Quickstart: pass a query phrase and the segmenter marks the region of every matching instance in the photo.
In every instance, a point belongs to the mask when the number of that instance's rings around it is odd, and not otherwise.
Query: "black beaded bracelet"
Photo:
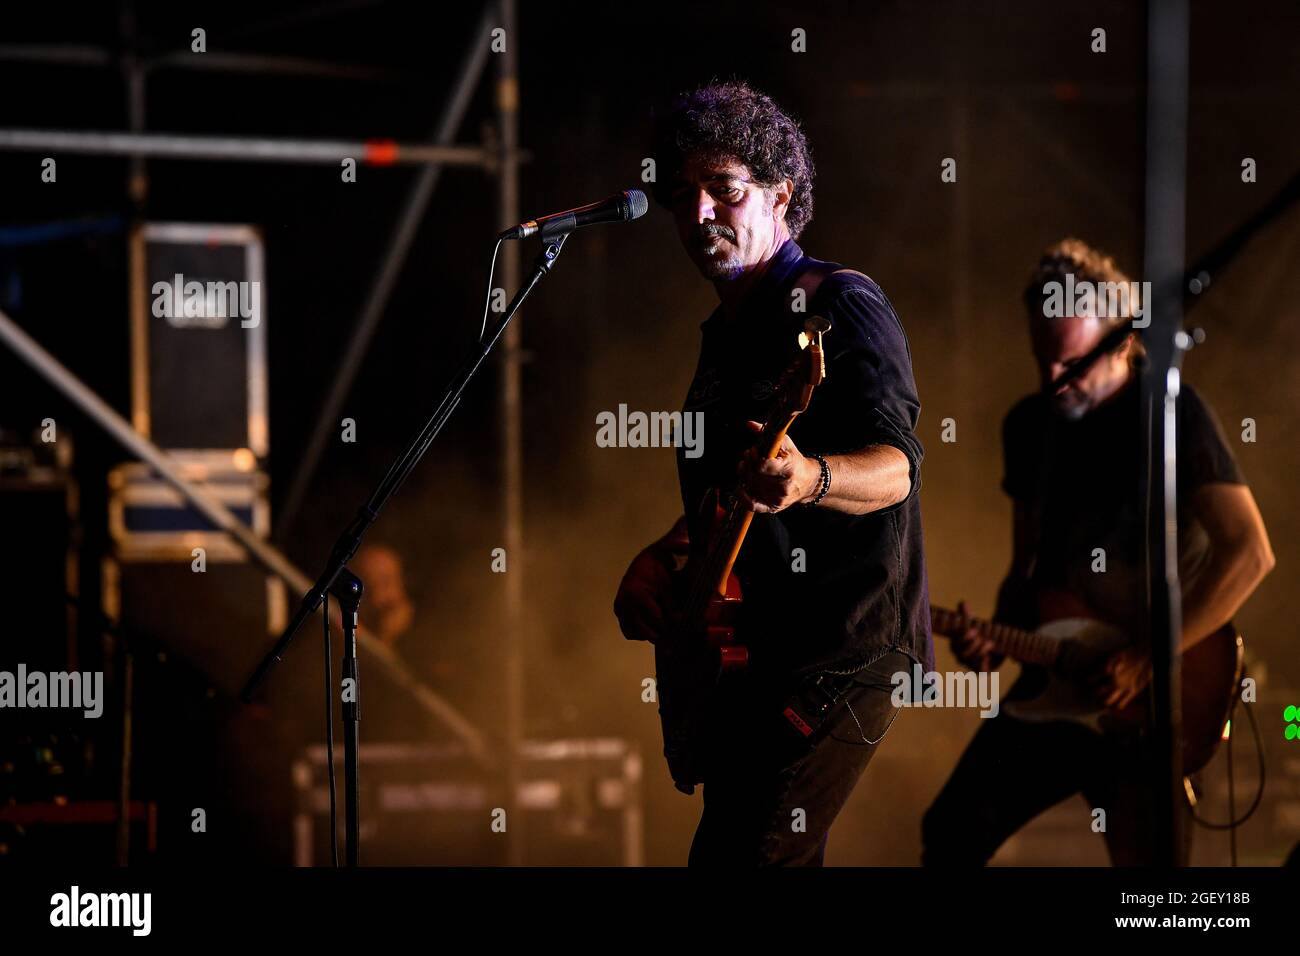
[[[831,484],[831,473],[825,457],[817,454],[812,454],[811,457],[818,461],[820,468],[820,481],[818,493],[814,497],[809,503],[811,505],[817,505],[826,495],[829,492]]]

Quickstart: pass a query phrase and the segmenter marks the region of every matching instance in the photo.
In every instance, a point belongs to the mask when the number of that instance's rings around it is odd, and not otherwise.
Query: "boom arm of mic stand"
[[[241,690],[240,697],[247,703],[274,665],[280,662],[300,627],[320,606],[339,573],[356,552],[365,533],[378,517],[383,507],[418,463],[457,405],[464,390],[504,331],[524,300],[541,279],[550,272],[568,237],[567,231],[549,240],[535,261],[533,271],[517,292],[494,331],[470,351],[431,419],[398,458],[365,504],[335,542],[324,570],[302,600],[293,618]]]

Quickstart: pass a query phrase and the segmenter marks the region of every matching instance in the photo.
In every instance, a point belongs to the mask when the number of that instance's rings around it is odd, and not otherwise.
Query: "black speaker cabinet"
[[[159,446],[192,460],[211,454],[224,458],[237,451],[261,460],[269,453],[263,251],[259,233],[252,226],[173,223],[148,223],[137,228],[132,237],[131,266],[132,419],[135,429]]]

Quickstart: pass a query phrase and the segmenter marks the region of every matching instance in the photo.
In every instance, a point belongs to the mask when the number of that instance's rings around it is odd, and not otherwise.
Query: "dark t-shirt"
[[[793,285],[810,266],[825,264],[805,256],[792,239],[783,245],[731,323],[717,310],[702,326],[701,354],[683,411],[704,414],[703,455],[693,459],[678,449],[679,481],[693,541],[707,533],[707,522],[698,518],[701,499],[710,487],[733,485],[737,464],[754,439],[743,423],[766,420],[776,383],[798,354],[797,337],[808,315],[823,315],[833,326],[823,337],[827,376],[788,434],[803,454],[835,455],[882,443],[898,448],[909,460],[912,484],[908,498],[889,508],[860,517],[821,506],[794,506],[775,515],[756,514],[735,568],[744,596],[743,627],[753,670],[775,677],[818,670],[860,668],[890,650],[901,650],[930,667],[933,660],[918,492],[923,449],[914,432],[920,410],[904,330],[884,294],[873,281],[857,274],[826,278],[802,312],[794,311]]]
[[[1027,504],[1039,517],[1040,527],[1031,582],[1034,590],[1065,589],[1085,601],[1099,616],[1136,634],[1144,630],[1147,587],[1144,565],[1145,524],[1140,483],[1141,451],[1140,389],[1135,376],[1114,399],[1075,422],[1057,416],[1042,393],[1027,396],[1012,408],[1003,423],[1004,470],[1003,489],[1013,499]],[[1213,414],[1195,390],[1183,382],[1177,407],[1177,490],[1180,579],[1185,593],[1193,586],[1209,555],[1209,539],[1188,508],[1193,491],[1211,482],[1246,483]],[[1104,550],[1105,571],[1093,570],[1099,548]],[[1017,624],[1034,625],[1022,615]]]

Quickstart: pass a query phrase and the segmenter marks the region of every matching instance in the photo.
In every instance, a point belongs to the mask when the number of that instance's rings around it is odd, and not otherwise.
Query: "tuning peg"
[[[804,329],[800,334],[798,341],[800,349],[806,349],[811,342],[815,341],[820,345],[820,336],[831,329],[831,323],[822,316],[812,316],[805,320]]]

